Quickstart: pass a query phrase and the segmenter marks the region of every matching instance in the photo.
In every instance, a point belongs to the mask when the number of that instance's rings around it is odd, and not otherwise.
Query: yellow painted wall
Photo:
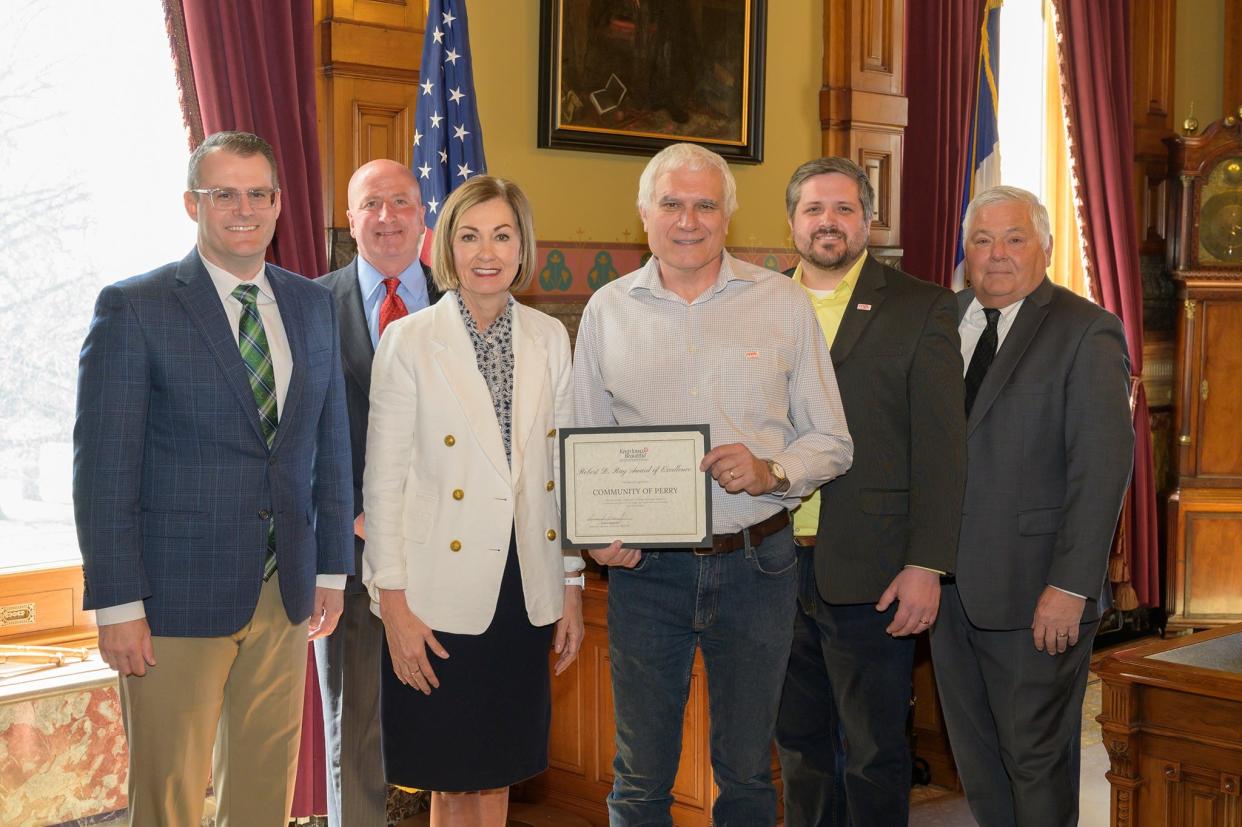
[[[1224,29],[1224,0],[1178,0],[1176,13],[1173,126],[1178,132],[1182,131],[1182,123],[1189,113],[1192,100],[1195,116],[1199,121],[1201,129],[1222,116]]]
[[[530,196],[534,207],[537,233],[540,240],[625,242],[645,240],[635,205],[638,178],[646,162],[645,157],[535,148],[538,112],[539,4],[536,0],[479,0],[470,4],[470,34],[475,80],[489,172],[516,180]],[[731,223],[728,243],[734,246],[782,247],[788,244],[788,228],[784,217],[783,192],[789,176],[798,164],[819,154],[818,96],[822,74],[822,4],[805,0],[780,0],[768,3],[764,164],[733,164],[740,206]]]

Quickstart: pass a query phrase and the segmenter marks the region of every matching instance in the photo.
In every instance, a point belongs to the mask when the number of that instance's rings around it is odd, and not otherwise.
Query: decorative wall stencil
[[[560,303],[569,302],[585,303],[595,291],[645,265],[652,255],[646,243],[630,242],[612,242],[600,239],[579,241],[550,239],[537,242],[538,277],[525,289],[516,294],[520,301],[529,301],[541,298]],[[781,248],[729,246],[728,250],[736,258],[780,272],[796,264],[798,260],[797,252]]]
[[[605,251],[599,251],[595,257],[594,264],[588,274],[588,283],[592,290],[596,290],[620,275],[613,265],[611,254]]]
[[[572,285],[573,277],[570,268],[566,265],[564,252],[554,248],[547,253],[546,262],[539,275],[539,285],[545,291],[568,291]]]

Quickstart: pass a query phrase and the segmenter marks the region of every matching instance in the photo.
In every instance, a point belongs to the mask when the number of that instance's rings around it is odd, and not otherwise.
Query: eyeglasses
[[[190,189],[193,193],[207,195],[213,207],[222,210],[239,208],[244,194],[252,209],[261,210],[273,208],[279,188],[253,188],[242,191],[226,188],[211,188],[209,189]]]

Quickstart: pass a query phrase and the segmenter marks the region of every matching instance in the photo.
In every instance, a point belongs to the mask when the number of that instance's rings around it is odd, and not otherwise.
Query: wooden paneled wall
[[[1224,37],[1223,60],[1224,71],[1222,103],[1224,115],[1232,114],[1242,119],[1242,0],[1225,0],[1224,11]]]
[[[329,237],[329,257],[333,267],[343,263],[337,249],[343,245],[353,252],[347,228],[347,185],[352,172],[362,164],[377,158],[389,158],[409,164],[411,160],[419,67],[425,23],[424,0],[315,0],[317,77],[317,101],[324,180],[325,222]]]
[[[1167,241],[1168,151],[1162,140],[1174,133],[1172,109],[1174,69],[1176,0],[1134,0],[1131,21],[1131,47],[1133,63],[1133,110],[1135,155],[1134,174],[1134,191],[1141,254],[1164,255]]]
[[[824,0],[824,31],[823,84],[820,95],[820,113],[823,154],[851,158],[868,172],[877,195],[876,215],[869,234],[872,248],[900,248],[900,202],[904,130],[909,118],[905,92],[904,48],[906,19],[905,0]]]

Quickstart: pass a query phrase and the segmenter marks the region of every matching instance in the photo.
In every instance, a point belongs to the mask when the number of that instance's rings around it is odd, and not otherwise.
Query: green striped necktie
[[[269,447],[273,444],[278,424],[278,414],[274,368],[267,339],[257,305],[258,287],[250,283],[237,286],[231,294],[242,304],[238,341],[239,349],[247,370],[250,385],[256,404],[263,434]],[[274,514],[270,518],[263,578],[266,582],[276,570]]]

